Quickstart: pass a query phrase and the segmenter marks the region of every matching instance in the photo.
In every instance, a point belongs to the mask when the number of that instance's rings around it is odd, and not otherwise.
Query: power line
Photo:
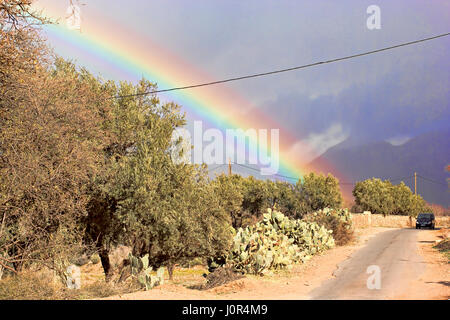
[[[301,178],[297,177],[287,176],[279,174],[273,174],[272,176],[282,177],[283,178],[292,179],[296,181],[297,181]],[[241,164],[237,163],[232,163],[235,164],[236,164],[242,167],[250,169],[256,171],[260,172],[260,169],[255,168]],[[353,185],[356,183],[350,182],[340,182],[340,184],[347,185]]]
[[[432,179],[426,178],[420,175],[416,175],[419,177],[425,180],[426,181],[437,184],[445,186],[449,186],[448,185],[434,180]]]
[[[210,172],[215,170],[221,167],[225,166],[225,164],[220,164],[215,167],[213,168],[208,168]]]
[[[407,176],[409,177],[405,177],[396,179],[387,179],[392,182],[397,181],[404,181],[404,180],[413,178],[415,176]]]
[[[408,177],[404,177],[395,179],[391,179],[387,178],[386,180],[388,180],[391,182],[400,181],[404,181],[404,180],[413,178],[415,176],[406,176]],[[256,168],[255,168],[242,164],[232,162],[235,164],[241,167],[259,172],[261,170]],[[300,179],[296,177],[287,176],[279,174],[274,174],[270,176],[275,176],[290,179],[296,180],[296,181]],[[447,186],[447,185],[428,178],[422,177],[424,176],[416,175],[419,177],[430,182],[442,185]],[[339,182],[340,185],[357,185],[355,184],[361,181],[357,181],[355,182]],[[217,168],[217,167],[213,169],[212,170],[218,169]]]
[[[292,177],[279,174],[273,174],[270,176],[276,176],[284,178],[296,180],[296,182],[299,178],[296,177]],[[256,171],[260,172],[260,169],[255,168],[241,164],[237,163],[232,163],[242,167]]]
[[[255,168],[245,165],[237,163],[232,162],[234,163],[232,164],[235,164],[244,168],[245,168],[260,172],[260,169]],[[292,177],[279,174],[273,174],[270,176],[276,176],[285,178],[290,179],[298,180],[300,178],[296,177]]]
[[[214,81],[191,85],[182,86],[165,89],[151,91],[140,93],[126,95],[120,96],[115,96],[115,98],[125,98],[130,97],[143,96],[147,95],[167,92],[179,90],[183,90],[214,85],[222,84],[224,83],[265,76],[281,73],[322,65],[355,58],[373,54],[398,48],[416,44],[448,36],[450,35],[450,33],[445,33],[434,36],[413,41],[403,43],[391,46],[369,51],[364,52],[347,56],[317,62],[309,64],[303,65],[282,69],[272,71],[253,74],[235,77],[222,80]]]
[[[403,181],[407,179],[413,178],[413,176],[406,176],[408,177],[404,177],[395,179],[388,178],[383,180],[389,180],[391,182],[399,181]],[[359,182],[364,181],[364,180],[360,180],[362,181],[352,182],[339,182],[339,184],[344,185],[354,185]],[[365,181],[366,180],[368,179],[365,179]],[[371,178],[367,178],[369,179]]]
[[[301,178],[297,177],[287,176],[279,174],[273,174],[270,176],[275,176],[284,178],[288,179],[292,179],[296,181],[297,181]],[[238,163],[234,163],[232,164],[236,164],[242,167],[257,171],[258,171],[259,173],[260,169],[255,168],[241,164]],[[353,185],[356,183],[350,182],[339,182],[339,184],[349,185]]]

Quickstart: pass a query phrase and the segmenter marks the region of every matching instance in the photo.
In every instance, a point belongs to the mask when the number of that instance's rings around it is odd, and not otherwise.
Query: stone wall
[[[353,224],[355,228],[363,228],[372,226],[377,227],[383,227],[402,228],[415,227],[416,219],[405,216],[389,215],[385,217],[379,214],[370,214],[370,212],[366,212],[362,214],[356,214],[352,213]],[[450,216],[442,217],[438,216],[436,219],[436,227],[450,227]]]

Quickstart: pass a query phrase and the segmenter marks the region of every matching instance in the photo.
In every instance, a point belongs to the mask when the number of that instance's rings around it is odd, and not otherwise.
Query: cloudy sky
[[[343,0],[339,1],[223,0],[151,0],[82,0],[82,10],[88,13],[94,10],[117,21],[117,28],[124,26],[143,34],[169,51],[176,53],[215,79],[220,79],[290,67],[335,58],[440,34],[450,32],[450,2],[441,0],[427,1],[400,0],[392,1]],[[348,138],[360,143],[377,140],[385,140],[397,145],[421,133],[450,126],[450,102],[450,36],[417,45],[337,63],[324,65],[313,68],[227,84],[227,87],[237,91],[255,106],[295,133],[299,146],[305,141],[311,148],[311,157]],[[119,79],[111,70],[86,60],[81,49],[67,51],[56,39],[53,43],[57,52],[76,60],[96,73]],[[366,25],[368,5],[377,4],[381,10],[381,30],[369,30]],[[69,0],[39,0],[39,5],[67,7]]]

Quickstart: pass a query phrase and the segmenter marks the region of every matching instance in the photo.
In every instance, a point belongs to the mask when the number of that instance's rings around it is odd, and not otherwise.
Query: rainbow
[[[69,30],[63,23],[45,26],[44,30],[52,37],[65,44],[80,49],[93,58],[102,60],[124,73],[136,78],[143,77],[158,84],[160,89],[206,82],[215,80],[197,68],[185,62],[179,57],[159,46],[134,30],[128,30],[122,23],[118,29],[116,22],[97,14],[94,25],[83,25],[83,32]],[[308,150],[308,146],[299,144],[294,135],[260,111],[234,91],[229,89],[226,85],[214,86],[187,90],[175,91],[169,94],[170,99],[183,107],[192,116],[222,130],[239,128],[245,130],[250,128],[257,129],[280,129],[280,174],[288,176],[301,178],[308,171],[335,172],[330,164],[326,163],[319,168],[307,167],[300,151],[293,154],[292,147],[296,143],[296,150],[304,148]],[[57,8],[46,8],[42,11],[49,17],[58,17]],[[250,141],[250,150],[256,150],[262,147],[255,141]],[[101,17],[100,24],[97,17]]]

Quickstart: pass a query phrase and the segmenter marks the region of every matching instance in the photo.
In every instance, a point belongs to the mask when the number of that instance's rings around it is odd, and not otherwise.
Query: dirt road
[[[434,240],[419,240],[425,235],[430,235],[432,231],[411,229],[393,229],[379,234],[367,242],[366,246],[353,253],[350,258],[339,264],[337,269],[334,273],[335,278],[326,281],[308,295],[310,299],[387,299],[403,296],[408,299],[408,290],[414,289],[409,284],[419,279],[425,271],[428,263],[419,252],[419,246],[423,243],[432,243]],[[378,289],[375,277],[378,270],[380,280]],[[441,278],[449,276],[441,273]],[[367,283],[370,276],[369,288]]]
[[[314,256],[312,260],[305,264],[295,266],[291,271],[264,277],[248,276],[243,279],[232,282],[223,286],[204,291],[190,289],[189,285],[204,283],[200,273],[191,277],[175,276],[174,281],[168,281],[164,285],[149,291],[110,297],[106,299],[148,299],[215,300],[254,299],[258,300],[285,299],[440,299],[450,299],[450,269],[446,258],[432,247],[439,234],[438,230],[393,229],[389,228],[370,228],[358,230],[358,240],[354,244],[332,249],[321,255]],[[366,285],[369,275],[365,272],[370,265],[379,265],[381,273],[381,290],[369,290]]]

